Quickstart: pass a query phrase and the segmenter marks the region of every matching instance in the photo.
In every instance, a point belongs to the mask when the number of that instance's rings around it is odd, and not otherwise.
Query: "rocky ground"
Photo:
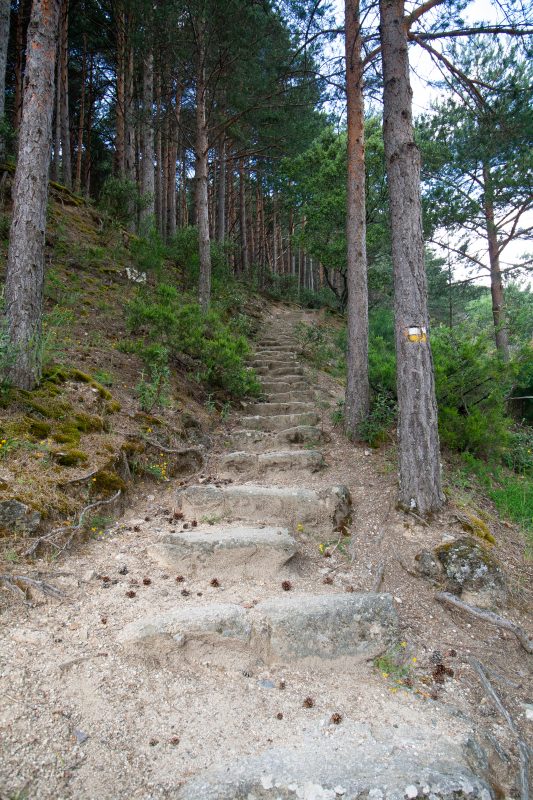
[[[229,418],[216,437],[204,468],[186,481],[170,481],[162,488],[139,489],[123,518],[58,563],[40,563],[38,576],[63,591],[61,598],[33,596],[31,605],[5,604],[0,653],[0,797],[5,798],[174,798],[184,800],[286,798],[479,798],[524,796],[525,768],[520,783],[519,744],[529,737],[533,713],[530,658],[513,634],[436,602],[436,591],[450,589],[472,604],[496,607],[500,614],[527,628],[531,591],[519,533],[503,525],[491,530],[497,541],[493,546],[465,534],[464,521],[452,504],[431,524],[397,511],[394,467],[390,454],[348,444],[330,420],[342,390],[332,378],[309,367],[300,356],[294,332],[297,322],[314,320],[313,314],[278,306],[266,317],[254,361],[263,382],[264,399]],[[479,681],[478,662],[509,712],[513,731]]]

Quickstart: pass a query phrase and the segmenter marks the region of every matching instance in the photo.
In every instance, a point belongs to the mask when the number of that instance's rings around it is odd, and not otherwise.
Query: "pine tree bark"
[[[483,168],[484,196],[483,203],[488,244],[491,284],[492,309],[495,332],[495,338],[497,350],[504,362],[509,362],[509,338],[504,303],[504,291],[500,263],[497,230],[495,223],[492,181],[488,165],[484,163]]]
[[[249,256],[247,232],[246,196],[245,187],[245,182],[244,161],[241,157],[239,161],[239,226],[241,242],[241,271],[243,275],[247,275],[249,268]]]
[[[125,160],[124,165],[125,177],[132,182],[136,182],[136,141],[133,109],[134,83],[134,63],[133,48],[128,39],[129,31],[129,23],[126,28],[126,63],[124,108],[125,144]]]
[[[60,114],[61,148],[62,181],[67,188],[72,188],[71,144],[70,131],[69,104],[68,59],[68,28],[69,0],[62,0],[60,15],[59,72],[60,80]]]
[[[205,59],[205,31],[201,20],[197,36],[197,65],[196,88],[196,166],[195,172],[196,196],[196,213],[198,229],[200,270],[199,281],[199,302],[201,309],[205,312],[209,310],[211,291],[211,259],[210,246],[208,184],[208,137],[206,113],[206,92],[207,94]]]
[[[368,371],[368,304],[366,238],[365,155],[362,47],[360,27],[360,0],[345,0],[345,38],[347,117],[347,215],[346,219],[348,304],[347,309],[348,326],[347,381],[345,397],[345,431],[350,438],[356,438],[358,425],[364,420],[369,411],[370,395]]]
[[[380,28],[384,82],[384,139],[389,195],[395,304],[395,331],[397,362],[397,388],[399,412],[399,451],[400,505],[425,515],[441,508],[444,502],[441,481],[437,410],[435,395],[433,364],[429,336],[429,324],[420,192],[420,155],[414,140],[412,120],[412,92],[409,80],[407,25],[404,15],[404,0],[380,0]]]
[[[116,81],[116,90],[117,96],[115,114],[116,123],[115,156],[116,170],[118,175],[123,178],[125,174],[125,143],[126,139],[125,116],[126,78],[126,14],[122,3],[117,3],[116,24],[116,56],[117,60]]]
[[[14,102],[13,125],[14,130],[18,132],[20,127],[22,112],[23,80],[25,61],[25,51],[26,29],[28,22],[28,0],[20,0],[17,11],[17,17],[15,39],[16,58],[15,63],[15,91]]]
[[[5,108],[5,81],[6,75],[7,53],[9,37],[10,19],[10,0],[0,0],[0,124],[3,123]],[[5,160],[5,141],[0,129],[0,161]]]
[[[78,126],[77,142],[76,165],[74,189],[76,193],[81,193],[81,188],[83,157],[83,145],[84,137],[85,115],[86,85],[87,75],[87,34],[84,32],[83,39],[82,66],[80,93],[80,108]]]
[[[155,218],[155,198],[154,135],[153,109],[154,93],[154,65],[153,52],[149,51],[144,59],[143,78],[143,112],[141,145],[142,149],[141,158],[141,192],[144,197],[145,205],[141,214],[141,228],[152,225]]]
[[[219,150],[219,163],[217,201],[217,240],[219,244],[223,244],[226,236],[226,142],[223,136]]]
[[[6,314],[10,341],[17,353],[16,363],[10,370],[9,378],[15,387],[30,390],[40,381],[42,366],[41,359],[43,283],[44,279],[44,251],[52,127],[54,73],[57,48],[60,0],[34,0],[28,32],[23,111],[19,136],[19,153],[13,188],[13,215],[11,224],[5,286]]]

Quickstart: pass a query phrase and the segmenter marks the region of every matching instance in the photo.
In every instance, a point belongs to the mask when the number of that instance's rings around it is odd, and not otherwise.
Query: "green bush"
[[[126,227],[136,220],[140,211],[146,207],[146,200],[139,192],[135,182],[123,178],[113,177],[109,177],[106,181],[103,187],[100,195],[99,206],[108,216],[112,221]]]
[[[373,400],[370,412],[365,420],[358,425],[357,431],[362,440],[366,442],[372,447],[378,447],[386,441],[389,436],[391,427],[396,417],[397,408],[394,399],[390,394],[384,393],[378,393]]]
[[[170,359],[184,353],[196,362],[198,377],[213,386],[222,388],[236,396],[244,396],[258,393],[259,385],[254,373],[245,366],[245,359],[249,352],[247,341],[243,336],[235,335],[215,309],[204,315],[198,305],[179,294],[175,288],[166,284],[160,284],[155,290],[141,289],[128,307],[128,325],[132,332],[141,335],[138,349],[148,365],[148,359],[153,356],[153,345],[165,348]]]

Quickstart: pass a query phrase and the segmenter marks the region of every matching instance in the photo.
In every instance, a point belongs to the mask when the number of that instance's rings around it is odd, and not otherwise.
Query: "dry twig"
[[[27,557],[33,556],[41,544],[46,544],[54,548],[60,553],[67,549],[75,535],[80,531],[83,526],[85,516],[90,510],[111,504],[120,497],[122,490],[119,489],[115,495],[108,499],[95,502],[84,508],[81,512],[76,526],[63,526],[52,531],[34,540],[24,554]],[[66,532],[69,535],[63,545],[59,545],[56,539]]]
[[[382,562],[379,567],[376,575],[374,583],[371,591],[375,593],[379,592],[382,583],[384,578],[385,568],[385,562]]]
[[[476,618],[495,626],[512,632],[516,637],[526,652],[533,655],[533,641],[528,635],[526,631],[518,625],[490,611],[478,608],[470,605],[447,592],[440,592],[435,595],[435,599],[444,604],[458,608]]]
[[[476,659],[471,656],[468,660],[470,664],[476,672],[482,685],[483,689],[498,711],[504,718],[511,731],[515,736],[519,753],[520,763],[520,778],[521,800],[529,800],[529,749],[526,744],[522,739],[518,728],[511,715],[503,703],[490,681],[482,664]]]
[[[0,582],[7,588],[21,598],[26,602],[27,598],[27,590],[31,588],[38,590],[45,595],[59,599],[64,596],[63,592],[55,587],[43,581],[34,579],[27,576],[9,574],[5,573],[0,575]]]

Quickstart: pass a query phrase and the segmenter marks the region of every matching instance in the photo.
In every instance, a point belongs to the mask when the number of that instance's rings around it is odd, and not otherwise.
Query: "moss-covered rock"
[[[71,450],[55,452],[53,457],[60,466],[68,467],[77,466],[81,464],[85,464],[88,462],[88,458],[87,454],[80,450],[72,449]]]
[[[125,481],[118,475],[114,472],[106,470],[101,470],[91,478],[93,491],[100,492],[116,492],[119,490],[125,491],[127,487]]]
[[[500,565],[493,553],[476,538],[465,536],[439,546],[435,550],[435,554],[443,569],[448,591],[463,596],[479,605],[486,606],[496,605],[505,599],[506,591],[504,574]]]
[[[496,541],[487,524],[483,519],[469,512],[457,516],[463,530],[491,544],[495,544]]]

